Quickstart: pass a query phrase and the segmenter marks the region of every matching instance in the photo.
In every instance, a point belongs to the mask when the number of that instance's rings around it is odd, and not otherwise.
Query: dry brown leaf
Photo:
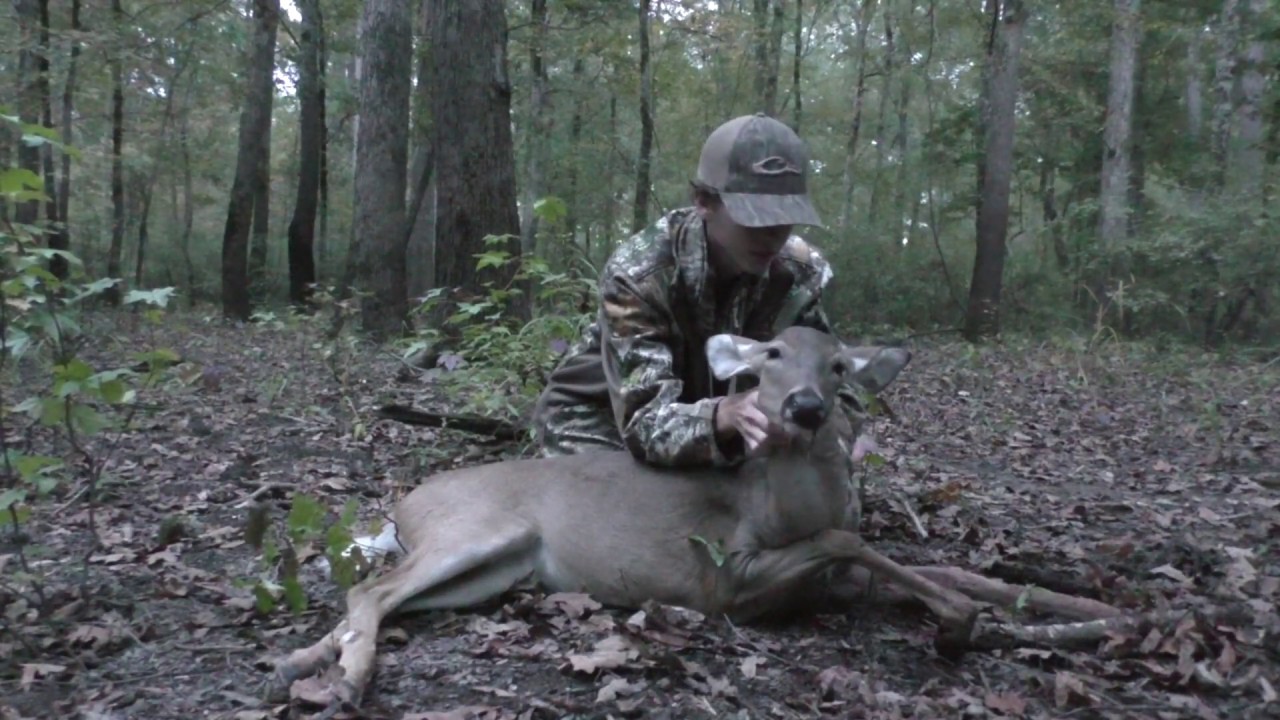
[[[1026,711],[1027,701],[1019,695],[1011,693],[987,693],[984,698],[984,704],[988,708],[1013,717],[1021,717]]]
[[[624,666],[629,662],[638,658],[639,653],[630,640],[620,635],[612,635],[597,642],[590,653],[580,654],[571,654],[567,658],[575,672],[592,673],[605,669],[612,669]]]
[[[765,659],[757,655],[753,655],[744,659],[740,665],[740,669],[744,677],[749,679],[753,679],[757,676],[759,663],[760,665]]]
[[[634,695],[644,690],[647,685],[643,680],[633,683],[621,677],[614,677],[599,690],[596,700],[597,704],[616,701],[620,697],[624,697]]]
[[[22,665],[22,672],[20,681],[20,685],[23,690],[28,690],[35,680],[57,674],[66,670],[66,667],[62,665],[42,663],[27,663]]]

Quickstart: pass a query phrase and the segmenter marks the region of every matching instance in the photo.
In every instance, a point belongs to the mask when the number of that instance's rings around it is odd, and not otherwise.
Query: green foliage
[[[138,391],[153,384],[178,358],[170,350],[154,349],[135,354],[143,367],[97,367],[79,351],[88,342],[80,319],[86,305],[119,282],[110,278],[89,278],[79,257],[69,252],[42,247],[49,227],[14,223],[0,228],[0,374],[6,375],[4,386],[24,388],[25,398],[0,398],[0,525],[18,525],[30,517],[39,500],[57,491],[65,479],[79,479],[86,483],[88,502],[94,502],[94,491],[102,470],[100,437],[105,431],[123,426],[131,418]],[[83,461],[71,466],[58,457],[30,454],[6,443],[15,414],[24,414],[31,420],[56,432]],[[30,201],[48,203],[43,182],[27,170],[0,166],[0,197],[10,205]],[[26,145],[51,145],[74,156],[73,150],[59,142],[57,134],[45,128],[23,124],[12,116],[0,115],[0,123],[18,131]],[[169,288],[128,294],[127,303],[145,308],[147,313],[162,312],[173,292]]]
[[[451,310],[441,328],[423,329],[405,351],[407,358],[428,347],[449,347],[439,357],[441,384],[467,412],[518,418],[523,407],[534,400],[545,384],[545,378],[569,345],[580,336],[587,318],[579,309],[594,283],[566,272],[555,272],[543,258],[514,258],[501,247],[509,238],[492,236],[485,239],[490,249],[477,255],[476,269],[516,267],[514,279],[508,287],[486,283],[487,295],[470,299],[451,298],[443,289],[432,289],[415,312],[429,317],[446,307]],[[531,320],[525,321],[508,312],[508,302],[525,291],[524,287],[532,290],[535,309]],[[550,217],[561,209],[553,203],[543,203],[541,211]]]
[[[249,583],[259,612],[265,614],[272,613],[284,600],[284,607],[294,614],[302,613],[308,608],[308,595],[299,577],[300,558],[319,551],[329,563],[334,581],[344,589],[351,587],[364,567],[363,559],[359,551],[352,549],[353,537],[351,530],[356,519],[357,501],[350,499],[337,516],[331,519],[329,510],[316,498],[304,493],[294,493],[290,509],[282,525],[272,526],[267,506],[257,505],[252,507],[246,520],[244,537],[247,544],[260,552],[260,573]]]

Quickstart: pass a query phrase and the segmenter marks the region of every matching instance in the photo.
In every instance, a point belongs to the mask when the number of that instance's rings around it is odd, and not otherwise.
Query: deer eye
[[[844,376],[848,370],[847,365],[841,361],[837,361],[833,364],[832,368],[832,372],[838,376]]]
[[[775,346],[767,348],[766,353],[766,358],[772,360],[777,359],[781,357],[781,351],[778,347]]]

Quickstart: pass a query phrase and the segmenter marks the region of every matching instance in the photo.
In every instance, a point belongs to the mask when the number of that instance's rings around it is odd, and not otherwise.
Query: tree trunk
[[[1214,164],[1212,185],[1222,189],[1225,185],[1231,144],[1231,120],[1233,112],[1233,90],[1237,56],[1236,49],[1240,32],[1240,20],[1238,0],[1223,0],[1222,10],[1216,34],[1218,42],[1213,83],[1214,110],[1212,120],[1212,151]]]
[[[434,280],[435,210],[435,161],[432,155],[431,92],[431,72],[429,51],[430,25],[429,3],[423,1],[420,5],[418,33],[421,47],[417,57],[417,80],[411,105],[413,115],[411,144],[414,148],[409,177],[409,206],[406,218],[406,285],[407,297],[412,301],[422,297],[432,286]]]
[[[1114,16],[1110,56],[1109,88],[1103,139],[1104,144],[1101,176],[1098,236],[1102,263],[1092,284],[1097,302],[1106,305],[1106,295],[1112,277],[1124,272],[1124,263],[1118,255],[1128,236],[1129,195],[1131,178],[1130,151],[1135,79],[1138,48],[1141,31],[1140,0],[1114,0]]]
[[[882,176],[888,143],[886,136],[886,111],[891,103],[891,87],[895,72],[896,56],[892,1],[884,3],[883,12],[884,34],[884,55],[881,90],[879,94],[878,103],[875,140],[875,163],[870,184],[870,195],[868,213],[868,224],[877,229],[882,201],[881,196],[883,189]]]
[[[1247,8],[1248,20],[1243,26],[1251,29],[1251,37],[1241,52],[1240,96],[1236,116],[1238,147],[1232,173],[1234,190],[1237,196],[1254,204],[1252,211],[1260,211],[1265,177],[1262,106],[1266,87],[1266,70],[1264,66],[1266,56],[1267,0],[1249,0]]]
[[[313,252],[320,174],[322,132],[325,120],[323,68],[320,47],[325,35],[320,0],[300,0],[298,6],[301,16],[298,69],[299,125],[299,172],[294,211],[288,229],[289,300],[297,308],[308,308],[316,278],[315,256]]]
[[[222,303],[224,317],[247,322],[251,312],[248,271],[249,232],[253,214],[255,187],[266,150],[264,146],[271,120],[274,91],[274,56],[279,16],[279,0],[253,0],[254,25],[244,88],[244,97],[239,124],[239,142],[235,175],[230,195],[222,245]]]
[[[1204,113],[1201,49],[1203,41],[1203,31],[1198,27],[1194,27],[1189,33],[1187,57],[1185,64],[1186,80],[1185,92],[1186,130],[1188,139],[1194,144],[1198,142],[1202,134]]]
[[[871,17],[874,13],[876,0],[862,0],[857,16],[854,45],[857,69],[850,131],[847,143],[843,176],[843,201],[840,226],[847,229],[853,218],[853,204],[855,184],[855,161],[861,126],[865,91],[867,48],[867,32]]]
[[[409,0],[367,0],[361,20],[361,46],[360,119],[357,148],[355,204],[353,262],[353,283],[365,293],[360,298],[361,320],[365,332],[375,339],[386,339],[403,334],[408,313],[405,264],[407,159],[412,59],[412,15]],[[459,169],[459,177],[473,180],[475,176]]]
[[[652,86],[653,76],[650,54],[650,28],[651,0],[640,0],[639,9],[640,96],[640,103],[639,107],[641,128],[640,146],[636,165],[636,176],[632,225],[632,232],[638,232],[646,226],[648,209],[650,198],[650,165],[654,131]]]
[[[187,297],[189,306],[194,307],[196,300],[196,275],[190,249],[194,223],[194,183],[190,147],[191,94],[195,86],[196,73],[194,70],[185,94],[180,130],[179,143],[183,183],[183,200],[182,231],[180,239],[180,250],[184,263],[186,278]]]
[[[979,178],[980,200],[977,217],[977,246],[963,334],[971,342],[998,335],[1000,330],[999,311],[1009,212],[1009,195],[1013,166],[1013,149],[1016,101],[1018,92],[1018,66],[1022,35],[1026,14],[1022,0],[1006,0],[1002,11],[1000,0],[988,0],[988,8],[992,14],[994,35],[989,40],[986,59],[987,71],[981,99],[983,123],[983,156]]]
[[[14,7],[19,24],[18,82],[19,94],[18,112],[20,121],[25,124],[35,125],[41,122],[40,62],[37,41],[40,19],[40,8],[35,0],[15,0]],[[41,148],[18,141],[18,166],[37,176],[41,174]],[[19,224],[34,225],[39,217],[39,201],[33,199],[16,204],[15,219]]]
[[[267,269],[270,227],[270,180],[271,132],[269,123],[261,141],[262,156],[258,164],[253,186],[253,211],[249,252],[249,280],[251,295],[261,300],[266,298]]]
[[[70,40],[69,63],[62,97],[61,116],[62,140],[69,145],[73,145],[73,102],[79,57],[81,48],[78,34],[81,30],[81,0],[72,0],[70,21],[72,34]],[[58,201],[58,216],[62,221],[61,225],[55,229],[56,239],[51,239],[50,246],[70,250],[70,236],[68,220],[71,165],[71,154],[63,151],[60,155],[61,164],[57,197]]]
[[[536,248],[539,220],[534,211],[534,205],[544,193],[545,174],[549,161],[549,152],[552,140],[553,118],[548,77],[543,58],[549,21],[546,0],[532,0],[531,5],[532,36],[530,42],[529,54],[531,87],[529,131],[526,135],[526,160],[525,201],[521,210],[521,251],[524,256],[532,257]]]
[[[909,148],[909,112],[913,78],[912,65],[913,52],[909,40],[909,35],[904,31],[899,36],[899,91],[895,102],[897,118],[897,130],[892,145],[897,163],[897,170],[894,184],[892,224],[896,231],[891,236],[897,248],[904,249],[908,246],[915,224],[913,211],[911,222],[907,220],[908,170],[910,166],[907,159]],[[914,2],[908,2],[906,17],[914,16]],[[914,196],[918,198],[920,193],[914,192]]]
[[[409,310],[404,269],[404,239],[407,233],[404,206],[408,168],[408,126],[413,50],[412,14],[408,0],[368,0],[361,18],[360,40],[360,126],[356,138],[356,189],[355,236],[353,282],[365,292],[360,301],[361,324],[370,337],[382,340],[402,334]]]
[[[570,123],[570,132],[569,151],[565,159],[567,166],[567,207],[566,226],[572,242],[578,243],[578,227],[582,215],[580,206],[579,183],[579,161],[580,145],[583,123],[584,92],[580,90],[574,93],[573,111]],[[572,70],[572,84],[574,88],[582,88],[585,65],[583,60],[580,56],[575,58]]]
[[[436,286],[458,292],[465,297],[485,297],[487,282],[497,288],[508,288],[515,274],[514,264],[478,270],[475,256],[487,250],[504,250],[517,262],[520,251],[513,140],[511,130],[511,89],[507,67],[507,29],[503,5],[499,0],[458,3],[453,0],[431,0],[432,15],[433,153],[436,159],[437,238],[435,271]],[[513,298],[509,309],[523,317],[528,317],[528,298]],[[485,237],[508,237],[507,242],[487,247]]]
[[[153,187],[150,182],[143,180],[136,185],[143,188],[142,208],[139,214],[138,239],[134,278],[134,286],[140,290],[143,286],[143,281],[146,251],[148,246],[149,236],[148,226],[149,216],[152,205],[152,197]]]
[[[123,168],[123,84],[123,47],[116,47],[111,53],[110,63],[112,79],[111,124],[112,146],[111,179],[111,194],[113,210],[111,242],[108,253],[107,274],[108,278],[120,278],[121,260],[126,222]],[[124,16],[120,0],[112,0],[112,17],[117,36],[116,42],[123,45]],[[118,305],[121,297],[118,283],[104,292],[104,300],[111,305]]]
[[[801,133],[802,111],[801,76],[801,66],[803,54],[803,0],[796,0],[795,17],[793,32],[794,56],[792,79],[793,115],[793,129],[797,134]]]
[[[52,146],[46,144],[40,148],[47,201],[45,205],[48,239],[48,245],[51,249],[68,250],[67,238],[64,232],[65,223],[59,213],[60,206],[58,192],[61,188],[56,173]],[[49,25],[48,0],[39,0],[38,12],[40,25],[39,48],[37,63],[37,81],[40,100],[42,126],[53,128],[50,74],[50,55],[51,51]],[[50,259],[49,269],[57,278],[65,278],[69,272],[66,257],[56,256]]]
[[[318,222],[315,250],[316,282],[321,281],[327,255],[328,245],[329,197],[329,142],[328,123],[323,121],[320,125],[320,152]],[[328,79],[328,59],[327,44],[321,34],[319,49],[319,66],[321,70],[321,107],[325,106],[325,99],[328,95],[327,91]]]

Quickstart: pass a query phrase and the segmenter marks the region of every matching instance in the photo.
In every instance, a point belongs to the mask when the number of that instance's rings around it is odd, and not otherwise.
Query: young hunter
[[[737,117],[716,128],[704,143],[693,187],[694,206],[672,211],[613,251],[600,278],[599,315],[553,373],[534,413],[535,434],[541,455],[552,456],[601,449],[628,449],[638,459],[657,466],[726,467],[735,465],[768,436],[767,421],[755,404],[755,390],[737,390],[712,376],[703,352],[706,340],[716,333],[731,333],[766,341],[786,326],[801,325],[832,332],[819,301],[833,273],[817,250],[791,233],[795,225],[821,225],[807,191],[808,149],[786,124],[762,114]],[[857,412],[856,395],[841,393],[845,412]],[[866,449],[860,441],[852,452],[856,462]]]

